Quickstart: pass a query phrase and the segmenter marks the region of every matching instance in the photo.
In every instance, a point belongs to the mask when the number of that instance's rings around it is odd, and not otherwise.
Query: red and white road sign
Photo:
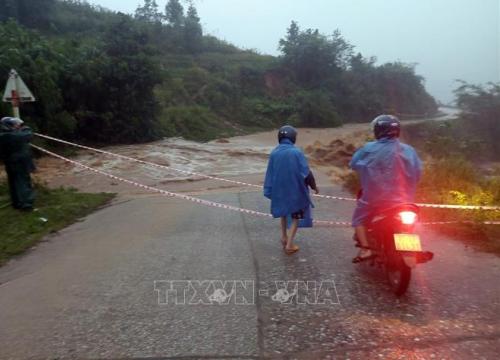
[[[3,102],[11,102],[15,106],[19,106],[19,102],[33,102],[36,100],[32,93],[18,74],[15,70],[11,70],[4,93],[3,98]]]

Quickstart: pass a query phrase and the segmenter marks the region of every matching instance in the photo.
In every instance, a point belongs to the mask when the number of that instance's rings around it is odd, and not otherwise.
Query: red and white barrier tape
[[[461,224],[473,224],[492,225],[500,225],[500,221],[487,221],[481,222],[467,221],[463,221],[457,220],[459,221],[445,221],[427,222],[420,223],[423,225],[442,225]]]
[[[435,204],[417,203],[416,205],[420,207],[429,208],[450,209],[472,210],[481,210],[496,211],[500,211],[500,206],[493,206],[471,205],[455,205]]]
[[[68,145],[103,154],[123,159],[140,163],[146,165],[167,170],[171,170],[182,173],[214,180],[226,182],[244,186],[247,186],[262,189],[262,185],[258,185],[239,181],[222,178],[199,173],[193,172],[172,167],[142,160],[124,155],[114,153],[103,150],[82,145],[45,135],[37,133],[34,134],[39,137],[58,142]],[[357,200],[352,198],[333,196],[329,195],[315,194],[311,194],[315,197],[327,199],[346,201],[355,201]]]
[[[135,158],[98,149],[70,142],[64,140],[41,134],[35,133],[39,137],[58,142],[87,150],[136,162],[153,167],[171,170],[182,173],[205,178],[220,181],[231,183],[239,185],[252,187],[261,189],[263,186],[254,184],[233,180],[217,177],[199,173],[183,170],[168,166],[142,160]],[[431,204],[425,203],[421,203],[417,206],[427,208],[453,209],[470,210],[479,210],[500,211],[500,206],[461,205]],[[316,194],[312,194],[315,197],[334,200],[347,201],[353,202],[358,201],[354,198],[350,198],[328,195]]]
[[[271,214],[261,212],[237,207],[201,199],[186,195],[171,192],[146,185],[137,182],[113,175],[108,173],[88,166],[76,161],[67,158],[38,146],[32,144],[31,146],[36,149],[51,156],[55,157],[64,161],[83,168],[89,171],[105,176],[114,180],[126,183],[130,185],[161,194],[165,196],[177,198],[212,207],[234,211],[246,214],[254,215],[268,218],[272,218]],[[347,222],[342,222],[318,220],[314,220],[315,225],[323,226],[351,227],[351,223]]]
[[[68,145],[103,154],[131,161],[158,168],[164,169],[171,170],[181,173],[205,178],[220,181],[231,183],[239,185],[255,187],[261,189],[262,187],[261,185],[251,184],[234,180],[227,179],[208,175],[184,170],[172,167],[142,160],[124,155],[114,153],[103,150],[82,145],[70,142],[49,136],[35,133],[39,137],[58,142]]]

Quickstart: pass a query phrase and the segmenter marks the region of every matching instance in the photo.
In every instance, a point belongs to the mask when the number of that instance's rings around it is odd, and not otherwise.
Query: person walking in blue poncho
[[[310,209],[313,205],[309,193],[309,186],[318,194],[318,191],[314,177],[309,168],[307,160],[302,151],[294,145],[296,141],[297,133],[296,129],[291,126],[286,125],[281,128],[278,133],[278,138],[279,144],[270,154],[264,185],[264,196],[271,200],[271,213],[274,218],[281,218],[281,227],[282,233],[281,240],[284,250],[288,254],[292,254],[298,251],[300,248],[293,243],[299,225],[299,221],[309,214],[310,217]],[[287,233],[287,216],[292,218],[289,236]]]

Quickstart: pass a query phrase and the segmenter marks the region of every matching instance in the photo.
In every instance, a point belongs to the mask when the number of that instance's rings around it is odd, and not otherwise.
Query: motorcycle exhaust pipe
[[[432,252],[426,251],[424,252],[423,252],[406,253],[402,255],[403,260],[406,265],[411,268],[415,268],[417,264],[422,264],[427,262],[433,259],[434,255]]]
[[[426,252],[417,253],[417,263],[422,264],[420,263],[425,263],[432,260],[434,256],[434,254],[433,253],[429,251],[424,251]]]

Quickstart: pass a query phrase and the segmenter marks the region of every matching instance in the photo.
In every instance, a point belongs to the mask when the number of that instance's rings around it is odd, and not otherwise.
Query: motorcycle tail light
[[[404,211],[399,213],[399,217],[401,221],[404,225],[412,225],[416,222],[417,218],[417,214],[415,212],[409,211]]]

